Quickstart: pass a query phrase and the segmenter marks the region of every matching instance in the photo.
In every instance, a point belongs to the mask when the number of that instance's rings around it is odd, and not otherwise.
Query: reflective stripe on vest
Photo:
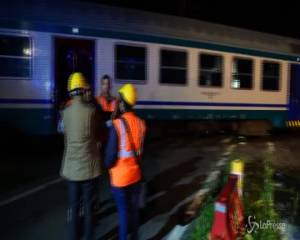
[[[139,159],[135,159],[135,148],[142,149],[142,142],[144,138],[145,129],[144,122],[133,113],[129,112],[122,115],[122,117],[127,121],[125,123],[120,119],[113,120],[113,124],[115,128],[118,138],[118,158],[114,166],[109,170],[110,176],[111,184],[116,187],[124,187],[140,181],[141,177],[141,170],[138,163]],[[127,122],[129,128],[131,132],[127,132],[126,125]],[[137,153],[138,156],[140,156],[141,149]],[[132,137],[132,139],[129,138]]]
[[[135,157],[135,155],[134,151],[127,151],[126,148],[126,137],[127,135],[125,126],[123,121],[121,119],[120,121],[120,149],[118,153],[118,157],[121,158],[126,158]],[[136,154],[140,155],[141,150],[139,148],[137,151],[136,149]],[[133,145],[132,147],[134,147]]]

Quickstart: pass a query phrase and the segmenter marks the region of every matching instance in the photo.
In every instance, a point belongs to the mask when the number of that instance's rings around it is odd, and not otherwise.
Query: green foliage
[[[185,239],[190,240],[204,240],[208,239],[208,234],[209,234],[212,227],[214,214],[214,205],[216,198],[223,187],[227,182],[227,180],[229,175],[230,167],[228,163],[222,170],[219,178],[215,181],[206,183],[207,184],[203,187],[210,189],[210,195],[204,200],[202,205],[200,208],[199,215],[195,221],[194,227],[191,232],[187,236]]]
[[[272,180],[274,171],[270,163],[272,158],[272,154],[267,153],[259,159],[252,160],[249,155],[236,151],[229,156],[229,163],[233,160],[238,159],[242,159],[245,163],[245,169],[243,202],[245,211],[245,216],[255,216],[255,220],[265,222],[269,221],[274,222],[279,222],[279,217],[275,210],[274,203],[274,193],[273,180]],[[230,170],[230,165],[228,163],[223,170],[217,184],[210,186],[213,190],[210,197],[208,197],[201,208],[199,217],[196,220],[192,231],[187,238],[189,240],[206,240],[213,224],[214,208],[214,202],[218,194],[227,181]],[[258,229],[257,231],[250,234],[246,233],[243,240],[276,240],[281,239],[281,235],[278,229],[267,228],[265,229]]]
[[[249,163],[249,167],[245,175],[244,199],[244,203],[246,216],[248,215],[255,216],[257,222],[261,221],[264,223],[268,221],[275,222],[279,222],[279,217],[275,210],[274,203],[274,193],[273,180],[272,180],[274,171],[270,164],[272,155],[266,154],[263,158],[262,164],[260,166],[255,162]],[[254,239],[257,240],[274,240],[281,239],[281,235],[279,230],[269,227],[264,229],[259,229],[256,231],[245,235],[244,240]]]
[[[197,218],[194,231],[191,234],[188,239],[191,240],[206,240],[211,228],[213,222],[214,210],[214,200],[213,198],[209,198],[202,210],[200,216]]]

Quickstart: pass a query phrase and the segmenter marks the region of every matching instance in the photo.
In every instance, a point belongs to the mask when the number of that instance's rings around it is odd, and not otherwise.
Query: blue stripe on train
[[[262,107],[281,108],[286,108],[289,106],[286,104],[268,104],[246,103],[237,103],[215,102],[197,102],[175,101],[138,101],[137,104],[140,105],[147,105],[164,106],[162,105],[171,106],[220,106],[227,107],[225,106],[232,107]],[[52,100],[50,99],[0,99],[0,104],[52,104]]]
[[[235,103],[215,102],[192,102],[172,101],[138,101],[137,104],[140,105],[156,105],[163,106],[161,105],[174,106],[219,106],[238,107],[262,107],[281,108],[286,108],[289,106],[286,104],[267,104],[247,103]]]
[[[51,104],[52,102],[52,100],[48,99],[0,99],[0,104]]]

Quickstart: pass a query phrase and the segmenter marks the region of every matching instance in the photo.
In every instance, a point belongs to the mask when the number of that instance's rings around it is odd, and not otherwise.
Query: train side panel
[[[114,78],[113,93],[116,94],[117,90],[125,81],[115,79],[115,45],[120,44],[145,47],[147,62],[146,81],[135,82],[139,95],[139,103],[136,110],[146,118],[151,119],[266,119],[272,121],[274,126],[283,126],[286,118],[288,99],[288,61],[272,59],[209,50],[175,46],[164,44],[131,41],[115,39],[90,37],[95,40],[95,95],[99,95],[101,75],[108,74]],[[49,134],[55,132],[55,122],[57,113],[52,101],[55,88],[54,83],[54,61],[53,42],[54,36],[74,37],[73,35],[49,33],[31,31],[26,34],[32,38],[33,45],[32,58],[32,78],[28,80],[1,80],[0,87],[1,105],[0,103],[1,121],[8,121],[12,125],[16,125],[26,132],[40,134]],[[187,55],[187,84],[183,85],[165,84],[160,83],[160,49],[166,49],[178,51],[185,51]],[[223,86],[215,88],[209,87],[200,87],[198,83],[199,69],[199,57],[200,53],[216,54],[223,57]],[[249,90],[234,89],[231,87],[232,61],[235,56],[254,60],[253,79],[253,89]],[[280,85],[280,91],[263,91],[261,88],[262,60],[274,61],[280,63],[281,68]],[[25,34],[22,31],[12,31],[16,34]],[[90,38],[87,35],[82,38]],[[81,38],[78,34],[76,38]]]
[[[114,52],[114,48],[116,44],[144,46],[147,50],[147,80],[136,84],[139,94],[139,102],[137,109],[144,117],[152,119],[264,119],[272,121],[273,125],[277,127],[283,127],[286,119],[288,99],[288,62],[282,60],[272,59],[227,53],[191,48],[177,47],[169,45],[116,40],[112,39],[98,39],[99,65],[98,80],[102,74],[109,74],[115,78]],[[169,49],[177,51],[186,51],[188,55],[187,85],[162,84],[159,82],[160,66],[160,49]],[[223,56],[224,62],[224,71],[223,86],[218,88],[206,87],[202,87],[198,85],[199,64],[198,59],[200,53],[209,53]],[[253,89],[249,90],[239,89],[235,89],[231,88],[232,62],[233,57],[239,57],[254,60],[253,79]],[[281,70],[279,91],[262,91],[262,61],[271,61],[279,63]],[[116,81],[114,84],[114,93],[126,81]]]
[[[31,75],[29,79],[19,79],[3,78],[0,82],[0,117],[1,127],[6,129],[4,131],[19,131],[31,134],[44,134],[48,135],[53,133],[53,109],[51,101],[51,96],[53,92],[52,75],[51,38],[51,34],[47,33],[28,31],[29,32],[10,30],[9,32],[8,29],[0,31],[4,34],[8,34],[12,36],[27,36],[32,39],[31,62]]]

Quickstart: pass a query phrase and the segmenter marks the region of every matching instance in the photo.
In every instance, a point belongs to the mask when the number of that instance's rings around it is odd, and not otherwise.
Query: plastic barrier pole
[[[238,159],[231,162],[230,170],[230,173],[238,176],[237,191],[238,189],[239,196],[242,197],[243,189],[243,184],[244,166],[244,162],[242,160]]]

